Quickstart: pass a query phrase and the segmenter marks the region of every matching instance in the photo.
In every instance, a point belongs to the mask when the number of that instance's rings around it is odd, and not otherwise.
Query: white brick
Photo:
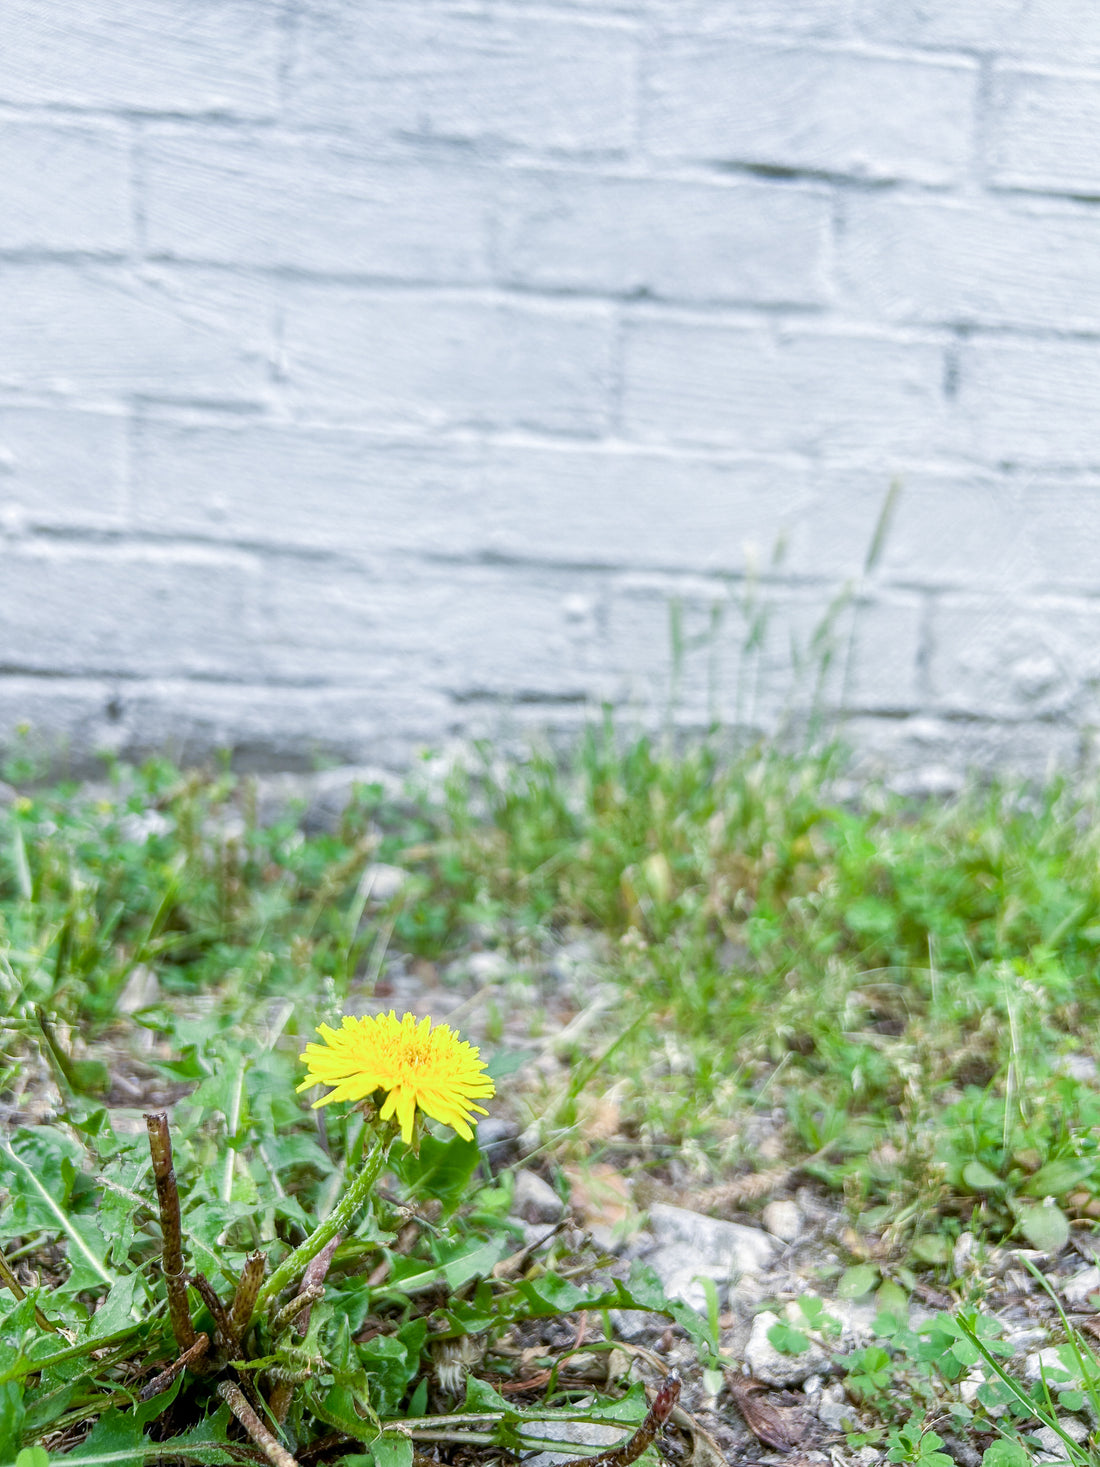
[[[632,714],[648,722],[674,716],[680,721],[705,725],[730,706],[740,703],[739,722],[751,722],[756,711],[744,685],[737,697],[745,635],[737,604],[736,590],[723,582],[663,575],[619,577],[612,585],[605,614],[606,631],[601,650],[602,669],[599,692],[603,701],[627,706]],[[681,648],[674,654],[673,642],[678,635]]]
[[[0,552],[0,578],[5,590],[0,602],[0,660],[10,670],[56,674],[245,674],[252,661],[245,629],[247,574],[238,561],[172,554],[74,550],[67,548]]]
[[[964,176],[970,154],[976,71],[971,63],[885,58],[842,50],[775,45],[689,34],[660,36],[649,62],[649,106],[643,120],[643,136],[650,153],[662,157],[689,157],[718,162],[761,165],[881,178],[906,178],[928,183],[948,183]]]
[[[973,435],[975,450],[985,461],[1043,463],[1071,466],[1100,466],[1100,353],[1093,342],[1028,340],[1022,341],[975,339],[965,345],[961,358],[958,406],[960,417]]]
[[[0,384],[21,390],[77,392],[97,397],[127,394],[253,402],[262,399],[272,354],[272,316],[268,286],[243,280],[192,272],[180,277],[149,270],[139,275],[122,269],[51,264],[0,264],[0,283],[6,302],[0,317]]]
[[[518,445],[496,445],[488,451],[479,491],[484,501],[484,520],[479,529],[482,546],[500,555],[581,564],[660,567],[696,571],[743,572],[768,568],[780,544],[786,542],[784,565],[804,564],[810,553],[801,529],[810,493],[805,470],[786,463],[692,457],[633,450],[615,444],[602,449],[541,449]]]
[[[94,755],[113,746],[108,735],[112,720],[107,711],[113,692],[108,683],[91,679],[0,675],[0,750],[29,761],[33,773],[39,777],[75,773],[102,777],[103,765]]]
[[[285,344],[290,401],[315,412],[369,424],[414,424],[425,429],[464,426],[517,426],[579,434],[595,434],[606,424],[611,386],[612,320],[604,308],[551,307],[482,300],[438,293],[384,293],[301,284],[287,289]]]
[[[768,584],[752,589],[685,581],[635,578],[624,580],[609,601],[604,695],[659,715],[671,709],[689,722],[706,723],[718,717],[731,726],[774,729],[778,720],[809,708],[893,711],[919,706],[918,659],[924,613],[918,597],[892,596],[855,604],[843,600],[840,587],[799,594]],[[673,605],[677,605],[683,649],[678,665],[673,653]]]
[[[689,26],[707,34],[728,37],[745,32],[786,33],[826,37],[847,35],[851,29],[850,0],[798,0],[785,4],[780,0],[695,0],[649,0],[648,7],[650,13],[665,23],[682,29]]]
[[[467,447],[403,442],[358,431],[252,423],[229,426],[200,422],[179,423],[146,418],[137,426],[133,470],[135,524],[154,533],[365,555],[396,548],[463,552],[482,547],[488,522],[475,452]]]
[[[289,82],[288,112],[292,122],[356,130],[370,135],[471,142],[500,142],[532,148],[591,152],[626,149],[633,140],[636,78],[635,39],[619,26],[603,26],[569,19],[472,15],[445,10],[419,11],[413,6],[381,0],[363,7],[350,0],[311,0],[298,24],[297,45]]]
[[[1065,209],[1038,210],[1032,205],[1006,205],[994,200],[944,202],[865,195],[847,200],[845,225],[838,244],[838,274],[849,305],[871,316],[916,323],[1013,325],[1082,330],[1100,328],[1100,215]]]
[[[1095,143],[1100,130],[1100,79],[1094,75],[1058,75],[1004,67],[995,72],[989,124],[989,160],[992,179],[997,184],[1043,191],[1094,195],[1100,190],[1100,154]]]
[[[61,127],[35,122],[0,121],[0,240],[0,250],[44,250],[120,253],[131,245],[130,146],[123,133],[95,127]]]
[[[224,112],[263,116],[274,111],[280,5],[274,0],[197,0],[182,7],[176,0],[66,0],[62,7],[43,0],[6,0],[0,15],[0,99],[17,103],[57,103],[69,106],[134,109],[149,112]]]
[[[486,281],[492,194],[487,176],[475,167],[426,165],[411,161],[382,164],[346,146],[254,138],[242,141],[178,131],[151,136],[145,148],[145,207],[149,249],[156,254],[246,266],[293,266],[318,271],[440,281]]]
[[[356,686],[332,687],[315,682],[306,687],[198,682],[164,679],[119,684],[112,699],[120,718],[104,732],[122,756],[133,760],[160,753],[185,764],[208,759],[211,753],[231,749],[235,768],[243,770],[300,768],[315,771],[319,762],[363,762],[406,768],[415,746],[438,741],[455,714],[445,697],[413,684],[406,672],[367,663]]]
[[[515,698],[584,698],[594,680],[595,598],[592,576],[539,573],[531,569],[452,566],[444,574],[393,558],[357,572],[330,569],[321,577],[314,568],[291,562],[273,562],[261,585],[261,623],[264,629],[263,666],[279,676],[352,683],[373,677],[377,666],[403,671],[412,684],[466,699],[476,696]]]
[[[43,528],[110,527],[121,525],[125,427],[121,417],[47,408],[0,406],[0,527],[18,530]]]
[[[829,231],[829,202],[823,191],[772,184],[688,184],[650,178],[604,178],[563,173],[524,173],[515,174],[503,221],[500,256],[503,274],[511,281],[540,288],[603,291],[618,294],[644,292],[666,298],[757,301],[770,303],[823,304],[827,295],[825,255]]]
[[[875,40],[895,44],[970,48],[988,54],[1013,54],[1031,57],[1047,57],[1074,62],[1100,59],[1100,14],[1093,0],[857,0],[857,23],[864,34]]]
[[[809,552],[801,529],[810,496],[805,468],[769,461],[684,457],[611,445],[595,448],[499,443],[480,446],[408,444],[354,431],[251,424],[237,427],[147,420],[140,426],[133,470],[135,523],[148,531],[234,542],[331,549],[362,556],[398,549],[456,555],[495,555],[572,564],[642,565],[728,571],[767,567],[779,543],[786,541],[785,566],[806,564]]]
[[[850,712],[897,712],[914,710],[923,704],[920,667],[925,611],[922,599],[881,593],[854,602],[839,621],[834,654],[837,679],[834,705]]]
[[[727,443],[747,452],[830,452],[882,456],[909,452],[930,453],[947,438],[946,413],[941,391],[944,368],[943,348],[925,341],[796,331],[778,340],[771,333],[754,327],[708,326],[696,321],[639,319],[628,332],[625,353],[624,424],[629,435],[647,439]]]
[[[1019,487],[1020,511],[1030,553],[1029,562],[1031,579],[1043,589],[1084,592],[1093,595],[1100,594],[1100,480],[1090,476],[1028,473]]]
[[[837,577],[860,578],[893,484],[897,490],[873,575],[876,579],[916,587],[1017,586],[1035,579],[1033,548],[1034,523],[1026,520],[1020,488],[1013,479],[976,469],[950,471],[901,466],[893,475],[877,467],[830,469],[816,475],[817,501],[806,518],[805,532],[822,565]]]
[[[961,789],[968,779],[988,782],[991,771],[1009,770],[1046,781],[1055,769],[1079,775],[1082,765],[1082,733],[1070,724],[1057,725],[1047,721],[997,722],[979,717],[951,718],[920,713],[907,717],[854,716],[843,721],[843,738],[858,754],[852,773],[862,782],[884,780],[890,789],[905,795],[930,796],[941,800]]]
[[[1100,679],[1100,608],[1095,603],[1059,597],[1034,598],[1025,602],[1010,593],[1002,598],[983,600],[963,596],[946,599],[934,609],[931,675],[935,705],[947,711],[996,718],[1027,718],[1072,713],[1086,685]]]
[[[912,587],[947,587],[963,590],[1100,593],[1100,480],[1094,475],[1052,472],[999,475],[978,468],[947,470],[902,467],[895,476],[898,493],[875,576]],[[859,577],[887,494],[887,476],[874,470],[831,470],[814,476],[819,499],[804,519],[803,532],[825,566],[838,576]]]

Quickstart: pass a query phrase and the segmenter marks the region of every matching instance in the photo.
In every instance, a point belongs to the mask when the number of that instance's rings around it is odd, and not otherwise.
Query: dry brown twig
[[[222,1380],[217,1387],[217,1393],[228,1405],[238,1421],[274,1467],[300,1467],[296,1459],[265,1426],[248,1402],[239,1386],[228,1380]]]
[[[174,1362],[154,1377],[144,1386],[139,1394],[139,1400],[144,1401],[152,1399],[168,1388],[179,1373],[188,1367],[193,1368],[203,1359],[209,1346],[209,1338],[205,1332],[198,1334],[192,1346],[180,1354]]]
[[[175,1339],[181,1352],[191,1350],[196,1338],[187,1301],[187,1286],[184,1274],[180,1205],[172,1158],[172,1147],[166,1111],[145,1114],[162,1231],[162,1265],[168,1298],[169,1314]]]

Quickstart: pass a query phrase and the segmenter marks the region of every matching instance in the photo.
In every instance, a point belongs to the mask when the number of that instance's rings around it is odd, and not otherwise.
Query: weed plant
[[[542,1398],[516,1405],[511,1332],[562,1313],[630,1305],[669,1310],[694,1333],[712,1372],[722,1363],[714,1324],[666,1302],[648,1277],[610,1284],[565,1235],[533,1262],[509,1220],[509,1175],[489,1176],[473,1142],[427,1133],[418,1155],[398,1149],[389,1180],[342,1238],[309,1318],[261,1311],[235,1336],[224,1323],[255,1253],[270,1273],[335,1208],[362,1161],[367,1122],[355,1108],[328,1107],[319,1126],[295,1094],[301,1046],[342,1012],[384,1010],[389,974],[423,963],[446,980],[471,950],[494,949],[509,977],[482,1000],[491,1074],[512,1077],[509,1102],[548,1167],[628,1167],[655,1187],[708,1189],[800,1174],[847,1211],[848,1296],[880,1295],[876,1342],[840,1364],[854,1407],[875,1417],[892,1460],[940,1466],[943,1423],[973,1431],[995,1467],[1028,1459],[1033,1427],[1074,1407],[1046,1381],[1025,1386],[997,1344],[997,1326],[954,1263],[963,1233],[988,1250],[1022,1244],[1050,1258],[1100,1214],[1100,1096],[1092,1058],[1100,1009],[1100,847],[1094,794],[1056,782],[1038,790],[976,784],[951,801],[909,801],[875,788],[852,795],[837,751],[793,759],[769,748],[729,757],[707,742],[680,753],[604,726],[589,731],[571,762],[543,754],[452,771],[441,787],[392,800],[380,786],[362,786],[334,831],[303,831],[296,810],[261,824],[253,785],[228,774],[118,768],[100,793],[29,788],[0,813],[0,1197],[0,1242],[11,1305],[0,1329],[0,1463],[44,1467],[43,1449],[73,1462],[227,1461],[270,1449],[231,1427],[226,1371],[256,1412],[280,1370],[294,1388],[282,1440],[307,1459],[396,1467],[443,1433],[485,1452],[516,1449],[556,1412],[577,1416],[580,1391],[548,1344]],[[156,1397],[139,1398],[188,1347],[173,1328],[162,1272],[164,1232],[143,1114],[169,1109],[189,1268],[208,1288],[187,1297],[192,1332],[220,1338],[217,1377],[180,1369]],[[555,1001],[545,970],[565,944],[584,968],[554,1067],[522,1065],[540,1047],[540,1011]],[[648,1409],[640,1383],[621,1398],[610,1380],[584,1410],[635,1428]],[[1067,1320],[1068,1375],[1086,1398],[1097,1376],[1089,1345]],[[920,1287],[948,1297],[935,1322],[910,1327],[907,1298]],[[813,1306],[776,1344],[797,1350],[799,1332],[834,1346]],[[407,879],[380,903],[370,883],[378,862],[401,867]],[[439,1383],[447,1346],[460,1357],[456,1398]],[[1094,1463],[1093,1447],[1073,1442],[1067,1460]]]

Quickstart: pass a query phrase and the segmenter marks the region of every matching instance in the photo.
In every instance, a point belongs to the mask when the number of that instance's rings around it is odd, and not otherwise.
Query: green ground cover
[[[158,1431],[177,1460],[232,1461],[245,1455],[212,1377],[182,1372],[150,1404],[133,1403],[172,1355],[143,1111],[169,1108],[193,1267],[228,1301],[253,1250],[275,1263],[333,1208],[366,1143],[363,1118],[329,1106],[320,1126],[295,1091],[299,1052],[319,1021],[387,1007],[420,990],[480,1044],[529,1159],[565,1193],[627,1176],[636,1213],[660,1196],[753,1221],[770,1195],[807,1185],[843,1220],[842,1255],[821,1263],[822,1292],[878,1299],[875,1341],[836,1365],[855,1409],[844,1449],[933,1464],[948,1426],[1004,1467],[1036,1455],[1038,1429],[1077,1411],[1087,1430],[1061,1444],[1072,1462],[1100,1461],[1087,1431],[1095,1365],[1083,1332],[1049,1303],[1052,1338],[1066,1341],[1069,1389],[1024,1380],[998,1339],[996,1261],[1018,1246],[1037,1269],[1090,1239],[1100,1210],[1100,1085],[1093,1060],[1100,1009],[1100,832],[1094,789],[972,786],[953,799],[909,800],[846,782],[840,753],[794,758],[764,748],[733,758],[704,743],[680,753],[594,729],[571,758],[496,759],[403,793],[362,785],[333,829],[303,829],[298,808],[260,820],[254,783],[226,772],[120,768],[97,790],[21,788],[0,813],[0,1240],[12,1291],[0,1331],[0,1462],[42,1467],[41,1448],[84,1464],[151,1460]],[[300,1459],[402,1467],[410,1438],[378,1427],[440,1413],[434,1360],[447,1341],[478,1340],[458,1446],[498,1455],[535,1430],[522,1411],[577,1413],[578,1391],[558,1390],[552,1335],[526,1337],[551,1374],[538,1399],[501,1394],[522,1330],[629,1301],[661,1302],[650,1278],[612,1285],[567,1231],[533,1265],[508,1222],[510,1168],[489,1175],[471,1146],[437,1136],[395,1165],[390,1191],[340,1247],[308,1340],[264,1318],[239,1342],[241,1378],[300,1373],[285,1433]],[[625,1431],[646,1412],[644,1394],[609,1381],[584,1412],[619,1412]],[[712,1381],[724,1362],[719,1312],[699,1325],[677,1306]],[[830,1336],[816,1305],[775,1337],[789,1352]],[[936,1319],[910,1326],[909,1302],[938,1299]],[[197,1321],[216,1326],[216,1303],[191,1295]],[[376,896],[372,872],[406,873]],[[611,1328],[587,1348],[608,1357]],[[984,1371],[977,1393],[959,1382]]]

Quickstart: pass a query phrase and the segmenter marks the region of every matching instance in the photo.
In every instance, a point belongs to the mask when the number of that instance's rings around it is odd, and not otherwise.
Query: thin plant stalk
[[[180,1203],[173,1165],[171,1140],[166,1111],[145,1114],[162,1231],[162,1265],[165,1281],[172,1329],[180,1351],[188,1351],[195,1343],[196,1336],[189,1311],[183,1261]]]
[[[249,1404],[241,1388],[231,1381],[223,1380],[217,1385],[217,1392],[230,1408],[237,1419],[274,1467],[299,1467],[297,1460],[270,1432]]]
[[[393,1135],[380,1137],[374,1148],[364,1159],[361,1170],[351,1182],[337,1206],[312,1234],[281,1263],[261,1289],[257,1298],[257,1307],[261,1308],[277,1296],[307,1269],[309,1265],[336,1236],[346,1230],[370,1196],[386,1164]]]

